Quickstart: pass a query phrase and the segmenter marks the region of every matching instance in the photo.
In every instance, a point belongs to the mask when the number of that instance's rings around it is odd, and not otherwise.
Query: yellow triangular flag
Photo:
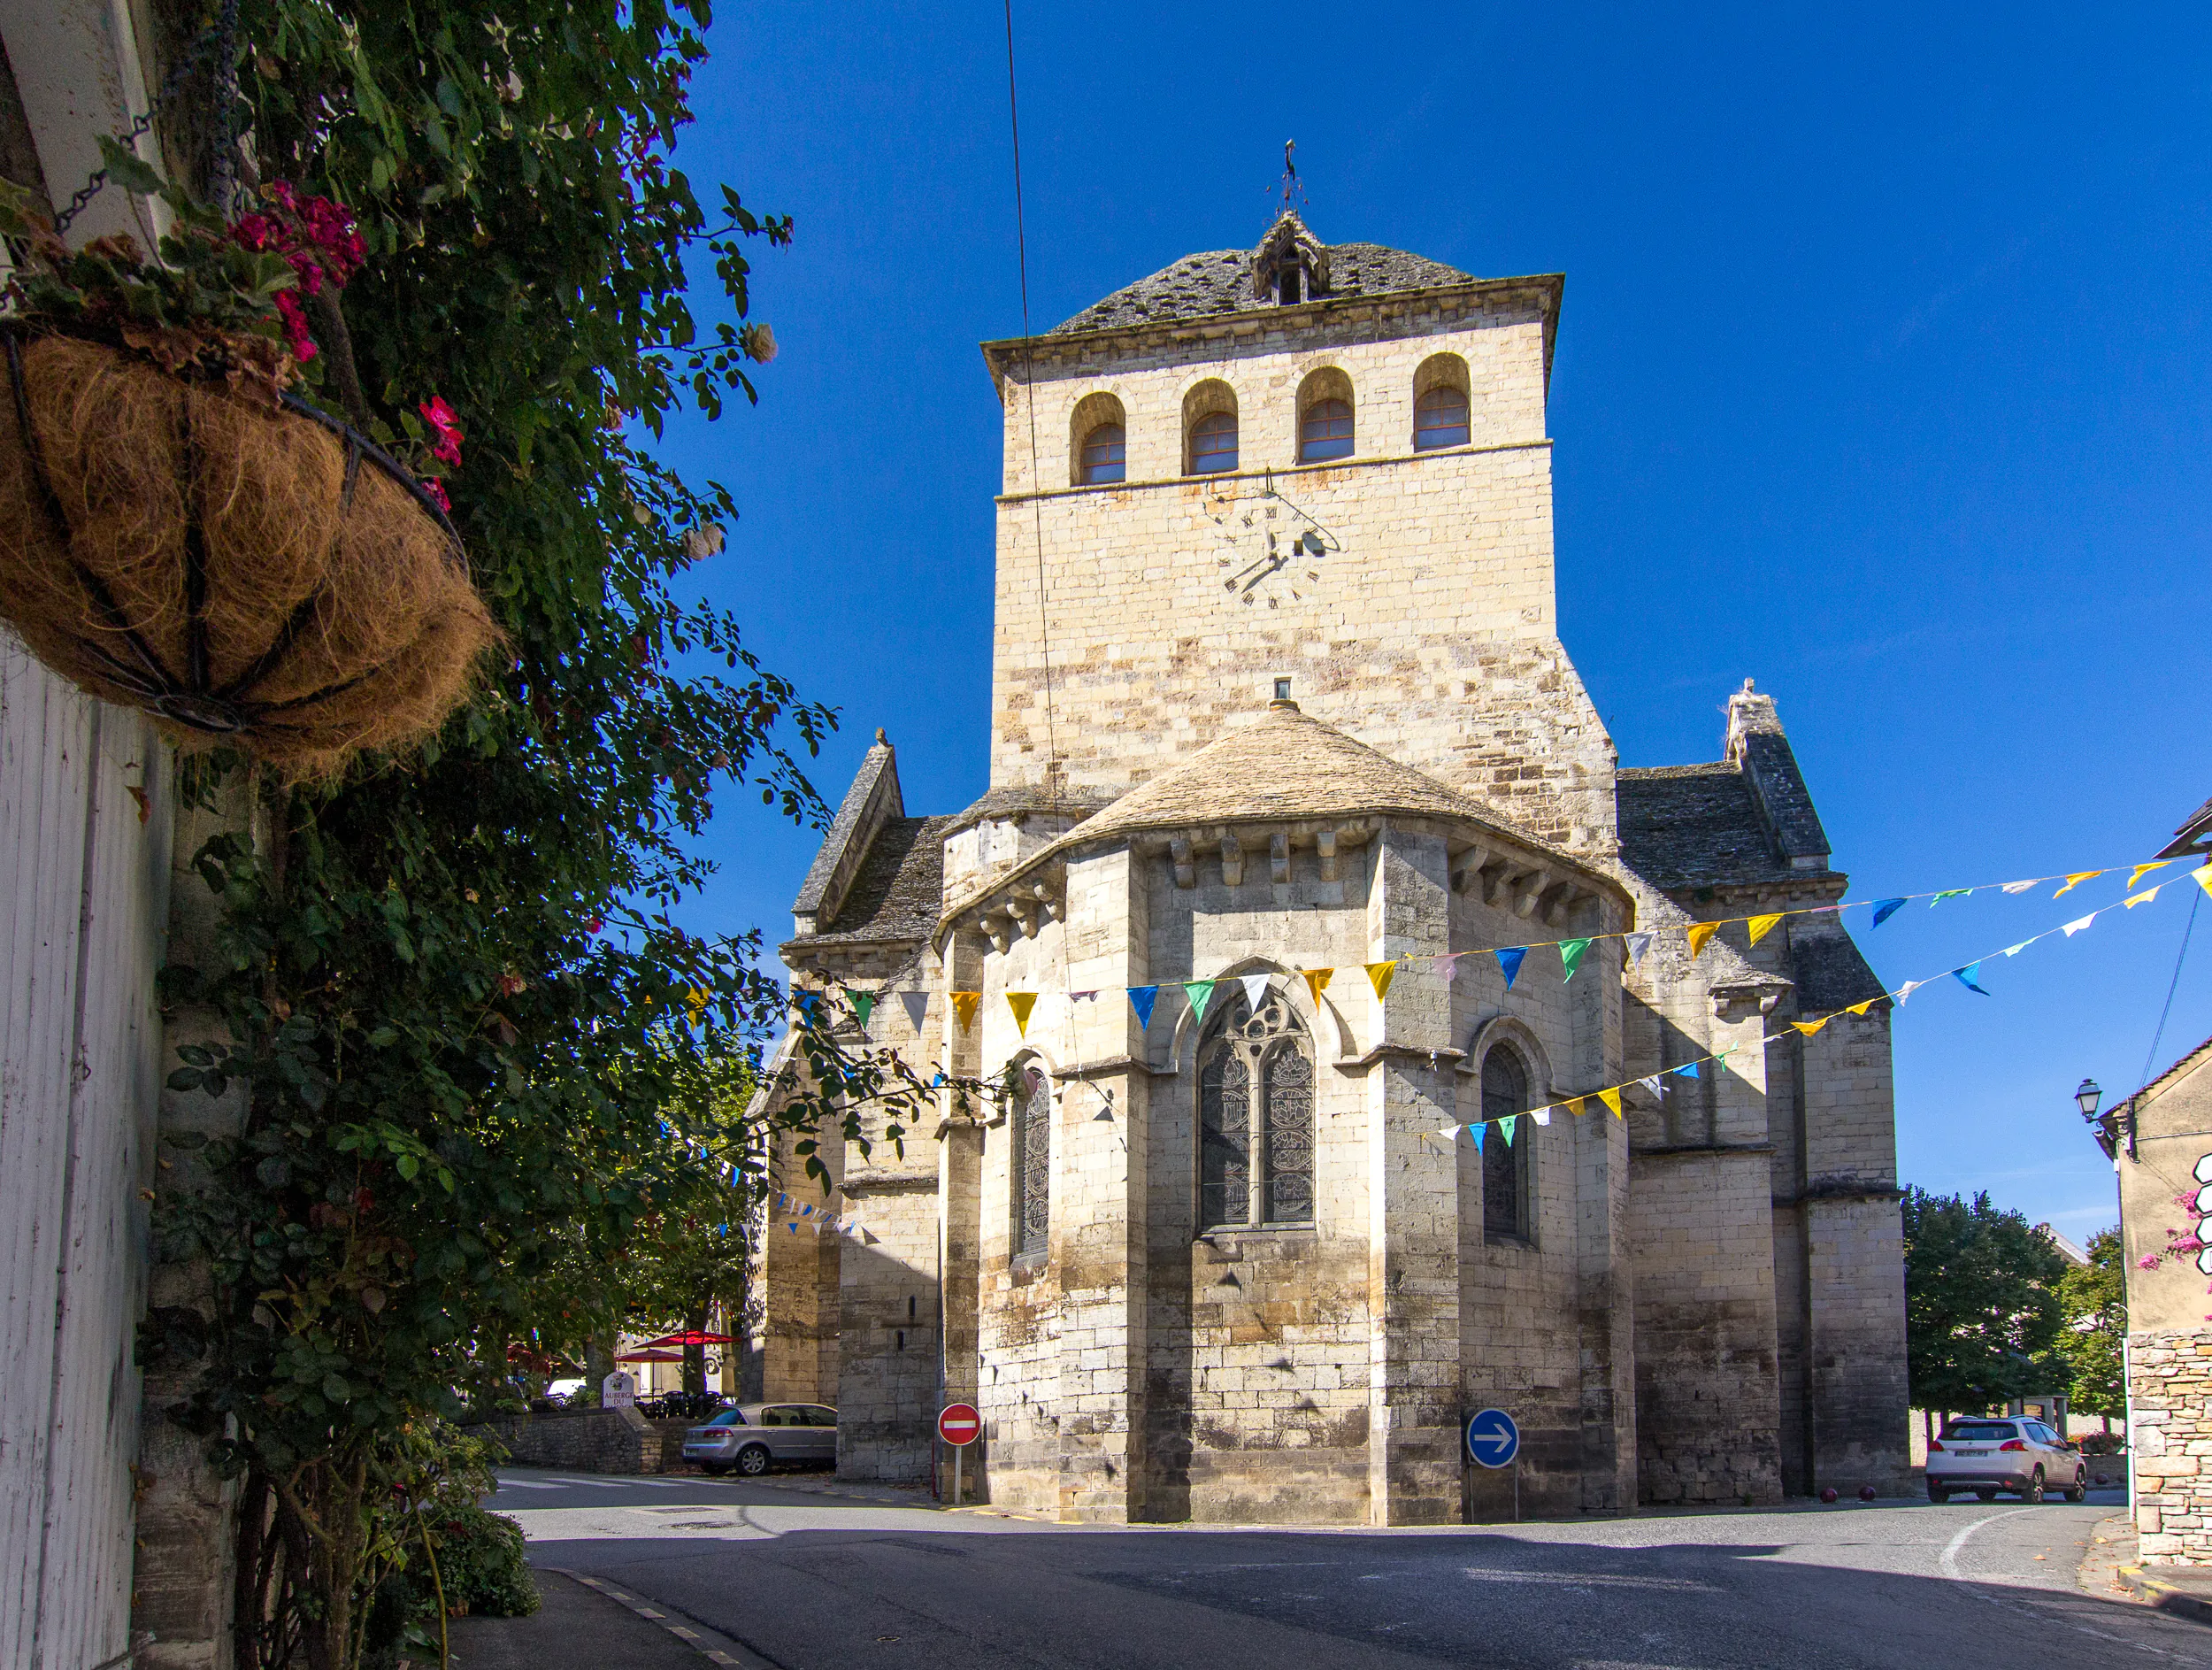
[[[2208,895],[2212,895],[2212,862],[2191,873],[2192,876]]]
[[[1752,917],[1747,921],[1749,943],[1755,947],[1782,919],[1783,913],[1777,912]]]
[[[1586,1098],[1578,1097],[1570,1099],[1562,1104],[1571,1114],[1579,1117],[1584,1112]]]
[[[2149,902],[2154,898],[2160,888],[2154,886],[2140,893],[2126,897],[2123,902],[2124,908],[2133,908],[2140,904]]]
[[[2103,871],[2070,873],[2066,877],[2064,885],[2054,895],[2054,898],[2062,896],[2080,883],[2101,875]]]
[[[1618,1088],[1600,1090],[1597,1094],[1599,1098],[1616,1117],[1624,1117],[1621,1093]]]
[[[1038,994],[1032,991],[1010,991],[1005,994],[1006,1000],[1017,1021],[1018,1034],[1025,1038],[1026,1022],[1036,1002]]]
[[[1814,1035],[1823,1028],[1833,1016],[1827,1016],[1810,1022],[1801,1021],[1794,1021],[1791,1023],[1796,1031],[1806,1036]]]
[[[2159,860],[2144,863],[2135,866],[2127,884],[2128,889],[2133,889],[2144,875],[2158,868],[2164,867],[2173,860]]]
[[[1867,1015],[1873,1003],[1880,999],[1870,999],[1848,1007],[1847,1012],[1855,1016],[1863,1017]]]
[[[1698,923],[1690,925],[1686,929],[1687,941],[1690,957],[1694,959],[1717,930],[1718,923]]]
[[[1364,966],[1379,1000],[1386,999],[1398,966],[1395,961],[1368,964]]]
[[[966,1030],[972,1027],[979,1004],[981,993],[975,991],[954,991],[950,996],[953,1007],[962,1030]]]
[[[1308,985],[1316,1006],[1319,1005],[1322,992],[1327,987],[1334,971],[1331,968],[1301,970],[1303,980]]]

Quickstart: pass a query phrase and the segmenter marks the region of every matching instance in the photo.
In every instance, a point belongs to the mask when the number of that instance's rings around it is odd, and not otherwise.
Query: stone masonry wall
[[[516,1465],[571,1471],[620,1474],[657,1474],[663,1471],[663,1435],[633,1407],[550,1412],[503,1419],[487,1423],[480,1430],[503,1444]]]
[[[2136,1333],[2131,1338],[2131,1370],[2139,1554],[2146,1560],[2191,1566],[2212,1565],[2212,1337],[2203,1331]]]

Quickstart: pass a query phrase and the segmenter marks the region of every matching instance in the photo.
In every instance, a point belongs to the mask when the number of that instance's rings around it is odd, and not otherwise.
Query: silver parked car
[[[745,1476],[759,1476],[776,1465],[835,1465],[837,1411],[819,1404],[744,1404],[722,1410],[704,1423],[687,1430],[680,1454],[709,1474],[719,1475],[734,1471]]]
[[[1952,1492],[1971,1490],[1981,1501],[1992,1501],[2000,1490],[2017,1492],[2023,1501],[2040,1502],[2047,1489],[2062,1492],[2070,1503],[2085,1499],[2087,1468],[2078,1450],[2046,1424],[2031,1417],[1955,1418],[1947,1424],[1938,1440],[1930,1445],[1926,1468],[1927,1490],[1932,1502],[1945,1503]]]

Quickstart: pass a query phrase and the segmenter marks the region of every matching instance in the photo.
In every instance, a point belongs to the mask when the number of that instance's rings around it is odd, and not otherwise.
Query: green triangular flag
[[[1593,941],[1590,937],[1559,941],[1558,947],[1564,969],[1564,979],[1571,980]]]
[[[1518,1116],[1504,1116],[1498,1121],[1503,1139],[1509,1144],[1515,1140],[1515,1130]]]
[[[864,1030],[868,1027],[876,999],[876,994],[871,990],[856,990],[848,989],[847,996],[861,1027]]]
[[[1182,987],[1190,1004],[1194,1019],[1202,1020],[1210,997],[1217,982],[1210,980],[1183,982]]]

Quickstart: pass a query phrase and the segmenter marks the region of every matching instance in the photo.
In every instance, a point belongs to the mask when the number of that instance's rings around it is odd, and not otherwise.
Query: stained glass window
[[[1314,1215],[1315,1076],[1303,1027],[1280,994],[1270,994],[1254,1012],[1240,994],[1225,1009],[1202,1049],[1198,1077],[1199,1212],[1201,1229],[1311,1222]]]
[[[1024,1071],[1025,1093],[1013,1120],[1014,1250],[1017,1255],[1045,1253],[1048,1248],[1049,1220],[1051,1097],[1049,1079],[1033,1066]]]
[[[1521,1114],[1529,1102],[1527,1074],[1517,1057],[1510,1049],[1498,1045],[1486,1053],[1481,1068],[1482,1118],[1489,1125],[1483,1147],[1483,1218],[1486,1237],[1529,1238],[1530,1152],[1533,1143],[1532,1122],[1517,1120],[1513,1140],[1509,1141],[1496,1121],[1505,1116]]]

